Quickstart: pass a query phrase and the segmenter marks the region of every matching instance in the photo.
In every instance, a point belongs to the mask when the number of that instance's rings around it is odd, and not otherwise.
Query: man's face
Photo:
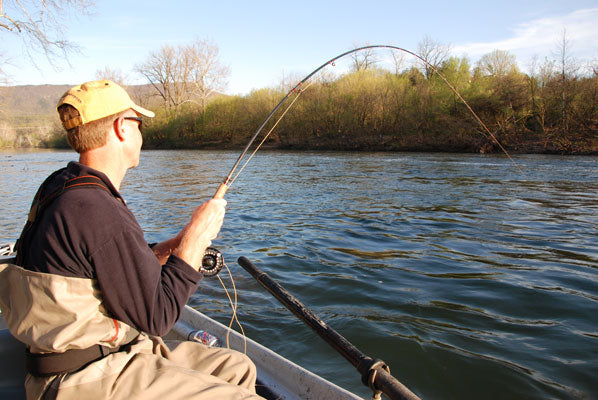
[[[127,135],[128,145],[129,151],[130,167],[135,167],[139,164],[140,152],[143,140],[141,131],[142,127],[142,122],[139,115],[137,115],[134,111],[130,110],[124,117],[124,122],[125,128]]]

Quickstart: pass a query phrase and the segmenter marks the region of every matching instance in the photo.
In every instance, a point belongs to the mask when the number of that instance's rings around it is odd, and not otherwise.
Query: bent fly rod
[[[403,48],[391,45],[367,45],[344,52],[327,61],[311,72],[292,88],[288,92],[272,110],[250,139],[228,174],[215,193],[214,198],[219,199],[223,198],[229,187],[265,141],[274,128],[301,94],[305,83],[317,73],[329,65],[334,66],[336,61],[350,54],[368,49],[385,48],[404,52],[415,57],[421,61],[438,75],[448,86],[463,103],[472,114],[483,129],[482,133],[493,140],[507,156],[510,160],[514,162],[506,150],[456,89],[438,69],[419,55],[413,52]],[[272,128],[264,137],[261,142],[255,149],[238,173],[234,175],[236,170],[248,152],[251,146],[273,116],[281,107],[295,92],[297,95],[293,101],[279,118]]]
[[[293,87],[292,87],[267,116],[250,139],[232,167],[230,171],[218,188],[213,198],[218,199],[223,199],[230,186],[247,165],[277,125],[297,100],[304,90],[308,88],[311,83],[305,85],[310,79],[321,70],[330,65],[334,66],[336,61],[348,55],[364,50],[369,49],[384,48],[404,52],[420,60],[440,77],[468,109],[482,128],[481,133],[498,145],[498,146],[515,165],[516,164],[504,147],[478,116],[458,91],[438,69],[419,55],[413,52],[403,48],[391,45],[367,45],[344,52],[327,61],[315,69],[306,76]],[[218,274],[223,265],[223,261],[221,253],[216,249],[212,249],[206,253],[202,265],[202,272],[206,276],[212,276]],[[239,171],[235,173],[242,161],[248,153],[250,148],[270,120],[282,106],[293,94],[297,94],[291,102],[266,134],[247,159]]]

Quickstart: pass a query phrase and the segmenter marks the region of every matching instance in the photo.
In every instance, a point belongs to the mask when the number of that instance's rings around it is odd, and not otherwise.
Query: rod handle
[[[212,197],[215,199],[223,199],[228,189],[228,185],[226,183],[222,183],[217,190],[214,196]]]

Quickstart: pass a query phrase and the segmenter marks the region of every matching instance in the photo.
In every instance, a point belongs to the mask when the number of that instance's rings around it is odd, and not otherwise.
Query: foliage
[[[428,77],[416,67],[397,73],[371,67],[367,69],[361,68],[338,78],[312,84],[276,128],[267,144],[283,148],[352,150],[417,150],[485,152],[498,150],[494,142],[482,129],[469,111],[452,90],[435,74]],[[440,72],[452,83],[499,140],[511,151],[582,153],[598,152],[596,131],[598,118],[598,75],[568,79],[567,132],[562,130],[561,116],[562,78],[555,73],[540,77],[523,74],[517,68],[513,57],[503,52],[494,52],[481,60],[473,71],[467,58],[448,57],[439,67]],[[147,145],[151,147],[171,146],[178,147],[238,147],[244,145],[285,93],[281,90],[263,89],[244,96],[221,97],[208,104],[205,112],[189,107],[174,123],[160,123],[160,118],[148,128]],[[276,114],[264,132],[278,119]]]
[[[305,85],[301,96],[276,127],[265,145],[272,147],[296,149],[449,151],[476,152],[491,152],[500,150],[458,96],[435,73],[429,76],[417,64],[408,69],[388,71],[370,64],[369,68],[355,68],[352,72],[334,78],[316,79],[309,85]],[[598,73],[591,69],[587,75],[562,73],[562,65],[547,62],[533,69],[529,75],[518,70],[512,56],[503,52],[493,52],[479,61],[473,70],[468,58],[448,57],[437,68],[455,87],[499,141],[511,152],[539,152],[581,154],[598,154]],[[157,116],[144,124],[144,146],[151,148],[242,148],[280,100],[285,96],[288,86],[282,85],[278,88],[256,90],[244,96],[213,96],[204,107],[194,102],[183,102],[178,105],[176,116],[168,106],[151,105]],[[0,128],[0,145],[53,145],[61,136],[36,133],[35,139],[24,140],[22,132],[7,133]],[[262,132],[269,130],[291,102],[292,98],[276,113]],[[136,98],[144,94],[140,91]]]

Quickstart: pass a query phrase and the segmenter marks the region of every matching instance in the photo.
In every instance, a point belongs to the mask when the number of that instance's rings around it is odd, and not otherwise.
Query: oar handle
[[[228,189],[228,185],[226,183],[222,183],[217,190],[214,196],[212,197],[215,199],[223,199]]]

